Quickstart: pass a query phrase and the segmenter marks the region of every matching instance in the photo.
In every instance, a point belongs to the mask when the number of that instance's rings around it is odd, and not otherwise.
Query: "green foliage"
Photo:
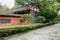
[[[55,0],[59,3],[60,3],[60,0]]]
[[[45,0],[41,0],[39,10],[40,8],[40,16],[44,16],[46,18],[46,22],[48,22],[55,19],[57,15],[57,10],[55,6],[53,5],[55,5],[54,2],[55,1],[47,0],[49,1]],[[39,16],[39,15],[38,14],[38,16]]]
[[[32,16],[28,14],[25,14],[20,17],[23,19],[25,19],[32,20]]]
[[[48,22],[55,19],[57,17],[57,13],[56,13],[52,11],[48,11],[45,13],[41,15],[43,16],[47,19],[45,20],[48,21]]]
[[[20,26],[16,27],[18,26],[12,27],[4,28],[0,28],[0,37],[3,37],[11,35],[18,33],[25,32],[29,30],[30,30],[43,27],[46,25],[44,24],[42,24],[38,23],[40,24],[28,25],[24,26]]]
[[[45,18],[42,16],[38,16],[36,20],[37,20],[38,23],[44,23],[45,22]]]
[[[57,21],[55,22],[51,23],[53,22],[42,24],[44,23],[39,23],[31,25],[24,25],[16,26],[12,26],[0,28],[0,37],[4,37],[8,36],[19,33],[26,32],[29,30],[33,30],[34,29],[43,27],[48,26],[53,24],[58,23]],[[1,26],[0,25],[0,27],[1,27]]]
[[[4,13],[9,10],[6,6],[1,6],[0,4],[0,13]]]
[[[60,11],[58,11],[58,15],[57,19],[60,23]]]
[[[18,6],[25,7],[31,5],[31,4],[36,2],[40,0],[15,0],[15,4]]]
[[[28,6],[34,3],[39,2],[40,2],[39,8],[40,12],[40,13],[37,14],[37,16],[41,16],[45,17],[46,21],[44,22],[49,22],[53,20],[57,17],[57,12],[59,11],[57,11],[60,7],[59,8],[54,4],[57,4],[57,1],[60,1],[58,0],[16,0],[16,4],[21,5],[25,7],[26,6]]]

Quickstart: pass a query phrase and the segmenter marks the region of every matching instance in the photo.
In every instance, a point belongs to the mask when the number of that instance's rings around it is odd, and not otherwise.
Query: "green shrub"
[[[6,27],[0,28],[0,37],[4,37],[8,36],[19,33],[23,32],[27,32],[28,30],[32,30],[38,28],[40,28],[46,26],[54,24],[50,22],[51,23],[44,23],[46,24],[40,23],[29,25],[20,26],[10,27]]]
[[[14,27],[2,28],[0,30],[0,37],[3,37],[12,35],[17,33],[26,32],[26,31],[38,28],[46,26],[44,25],[46,24],[37,23],[39,24],[28,25],[30,26],[26,25],[28,26],[22,26]]]
[[[43,23],[45,20],[46,19],[42,16],[38,16],[36,19],[38,23]]]

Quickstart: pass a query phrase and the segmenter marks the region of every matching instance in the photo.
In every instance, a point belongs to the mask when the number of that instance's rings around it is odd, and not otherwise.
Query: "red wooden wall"
[[[16,25],[20,25],[20,18],[14,17],[6,17],[0,16],[0,19],[10,19],[12,21],[10,23],[2,24],[0,24],[0,26],[5,26]]]
[[[0,19],[10,19],[12,21],[9,23],[1,24],[0,22],[0,26],[10,26],[17,25],[21,25],[20,18],[18,17],[12,17],[0,16]],[[31,21],[29,21],[28,24],[31,24]],[[25,22],[26,22],[26,21],[25,20]]]

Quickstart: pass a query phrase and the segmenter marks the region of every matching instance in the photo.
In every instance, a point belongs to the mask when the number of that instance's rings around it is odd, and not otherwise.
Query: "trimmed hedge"
[[[26,32],[26,31],[38,28],[44,27],[46,25],[44,24],[39,24],[41,23],[32,25],[22,26],[14,27],[2,28],[0,30],[0,37],[4,37],[12,35],[17,33]]]
[[[57,22],[53,22],[42,24],[44,23],[39,23],[31,25],[29,25],[17,26],[8,27],[4,27],[0,28],[0,37],[4,37],[8,36],[19,33],[28,31],[29,30],[33,30],[34,29],[43,27],[55,24],[59,23],[56,21]]]

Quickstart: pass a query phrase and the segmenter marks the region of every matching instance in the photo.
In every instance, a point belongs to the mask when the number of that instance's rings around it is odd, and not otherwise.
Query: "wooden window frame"
[[[11,23],[11,19],[0,19],[0,24],[4,24]]]

